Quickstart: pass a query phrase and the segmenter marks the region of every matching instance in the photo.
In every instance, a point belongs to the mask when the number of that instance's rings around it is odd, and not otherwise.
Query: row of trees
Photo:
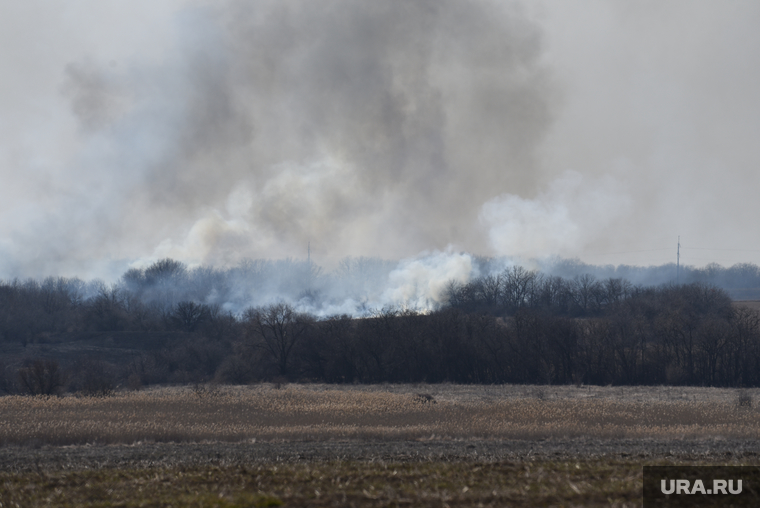
[[[389,307],[358,319],[345,315],[317,318],[285,302],[251,307],[238,314],[193,300],[167,301],[150,297],[163,285],[170,289],[172,277],[182,277],[184,267],[169,261],[131,276],[144,282],[131,291],[127,283],[111,287],[62,278],[0,284],[0,341],[33,351],[37,361],[25,353],[0,365],[0,390],[32,392],[44,384],[42,380],[56,360],[54,391],[65,386],[82,391],[103,390],[109,386],[217,381],[236,384],[278,378],[344,382],[582,383],[601,384],[701,384],[731,386],[760,386],[760,316],[747,308],[735,307],[724,290],[701,283],[642,288],[617,277],[599,280],[587,274],[565,279],[515,267],[462,284],[451,283],[446,290],[446,304],[429,314]],[[115,332],[115,347],[130,353],[100,357],[85,354],[57,358],[40,343],[76,341]],[[140,337],[156,343],[157,347],[143,348]]]
[[[41,282],[33,280],[0,283],[0,341],[26,344],[42,340],[51,333],[92,331],[170,331],[195,332],[201,329],[217,337],[227,331],[231,322],[239,320],[245,314],[247,306],[234,313],[230,306],[207,302],[202,290],[194,287],[201,285],[202,273],[190,278],[183,264],[170,260],[162,260],[145,270],[129,270],[119,284],[108,286],[101,282],[85,283],[79,279],[49,278]],[[521,309],[529,308],[555,315],[582,317],[601,315],[605,308],[640,292],[642,288],[620,278],[597,279],[587,273],[570,279],[542,274],[517,266],[497,273],[474,279],[466,284],[450,283],[445,292],[443,305],[471,313],[484,313],[502,317],[511,316]],[[316,297],[306,290],[301,298]],[[214,280],[214,271],[204,274]]]
[[[371,315],[373,307],[405,304],[386,300],[392,273],[398,273],[400,264],[372,258],[346,258],[332,271],[326,272],[312,262],[287,259],[246,261],[227,269],[204,267],[191,268],[173,259],[163,259],[143,269],[127,270],[116,284],[110,286],[98,281],[85,282],[75,278],[49,278],[44,280],[0,281],[0,341],[34,342],[41,334],[77,330],[143,330],[170,329],[175,325],[169,317],[183,301],[206,305],[210,313],[231,312],[239,317],[249,306],[265,306],[277,298],[317,315],[348,311],[355,316]],[[520,308],[544,309],[553,314],[579,317],[598,315],[603,307],[622,298],[637,287],[663,284],[675,280],[675,266],[665,265],[660,267],[592,266],[573,260],[545,261],[541,273],[513,266],[507,259],[471,257],[473,274],[484,274],[466,284],[451,284],[445,299],[455,308],[468,312],[485,312],[495,315],[512,315]],[[760,295],[760,267],[744,263],[725,268],[712,264],[703,268],[681,267],[681,282],[715,285],[744,298]]]
[[[224,325],[234,318],[230,312],[224,313],[219,305],[198,303],[190,300],[175,302],[156,299],[143,300],[140,296],[118,285],[110,286],[103,284],[87,285],[77,279],[49,278],[40,283],[34,280],[0,283],[0,342],[16,342],[24,345],[37,342],[44,342],[51,334],[106,331],[172,331],[195,332],[203,326],[206,333],[219,333],[208,329]]]
[[[477,278],[467,284],[449,283],[445,297],[449,306],[469,312],[486,313],[499,316],[511,316],[521,309],[527,308],[539,310],[555,315],[578,316],[599,315],[607,306],[616,304],[642,291],[642,287],[636,287],[626,280],[619,278],[609,278],[602,281],[587,273],[570,279],[555,276],[547,276],[536,271],[530,271],[516,265],[499,273]]]
[[[272,374],[299,376],[331,382],[421,382],[506,383],[677,384],[737,386],[760,386],[760,317],[754,310],[734,307],[725,292],[702,284],[632,290],[628,295],[606,305],[603,312],[594,317],[576,318],[549,313],[545,309],[523,306],[508,318],[482,313],[467,313],[452,307],[428,314],[388,310],[358,321],[344,316],[315,321],[309,316],[290,313],[287,306],[274,306],[247,314],[242,323],[246,337],[241,357],[259,373],[269,367]]]

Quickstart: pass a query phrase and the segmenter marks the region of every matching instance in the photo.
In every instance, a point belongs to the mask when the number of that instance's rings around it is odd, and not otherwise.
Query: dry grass
[[[371,439],[404,440],[437,439],[530,439],[588,437],[603,438],[653,438],[660,439],[716,437],[754,439],[760,436],[760,412],[757,407],[739,406],[736,391],[702,388],[602,388],[501,386],[497,387],[435,385],[422,388],[436,398],[437,404],[420,403],[420,386],[339,387],[324,385],[288,385],[278,390],[269,385],[204,389],[185,387],[158,388],[139,392],[124,392],[105,398],[0,396],[0,444],[36,444],[133,443],[142,441],[179,442],[272,440],[332,440]],[[543,390],[544,396],[538,399],[536,390]]]
[[[0,498],[9,506],[67,506],[90,507],[120,506],[127,507],[147,506],[240,507],[287,506],[354,506],[378,507],[397,506],[437,507],[458,506],[639,506],[643,471],[637,464],[593,461],[559,461],[523,464],[495,463],[488,464],[452,463],[381,464],[348,462],[311,464],[283,464],[245,468],[179,468],[156,470],[118,470],[45,472],[10,475],[0,472]]]
[[[0,397],[0,444],[10,444],[144,443],[135,446],[6,448],[10,455],[28,456],[26,466],[0,472],[0,506],[143,506],[244,507],[259,506],[640,506],[642,478],[641,461],[671,464],[683,459],[669,457],[634,458],[628,449],[615,455],[528,455],[497,460],[475,458],[400,460],[399,455],[379,453],[370,460],[312,460],[292,462],[270,459],[236,462],[222,460],[225,448],[242,449],[242,457],[264,453],[262,448],[308,447],[299,441],[364,440],[344,444],[367,443],[377,447],[379,441],[425,440],[402,446],[430,447],[431,441],[458,445],[458,439],[534,439],[574,437],[674,439],[715,437],[757,439],[760,421],[757,404],[741,405],[741,400],[756,399],[757,392],[699,388],[472,386],[361,386],[287,385],[278,390],[270,385],[238,387],[177,387],[118,393],[110,398]],[[74,450],[102,450],[103,458],[133,449],[135,457],[127,466],[83,466],[68,455]],[[685,460],[714,462],[755,460],[756,455],[743,456],[730,446],[731,454],[701,455],[693,450]],[[160,448],[159,457],[176,452],[182,456],[157,466],[145,448]],[[39,460],[54,449],[61,462],[48,465]],[[211,442],[197,445],[146,444],[146,441]],[[189,461],[181,450],[204,448]],[[120,464],[118,456],[101,464]],[[265,441],[296,441],[292,443],[261,444]],[[315,446],[337,447],[337,443],[324,442]],[[429,394],[437,402],[433,404],[419,394]],[[487,450],[496,441],[480,441]]]

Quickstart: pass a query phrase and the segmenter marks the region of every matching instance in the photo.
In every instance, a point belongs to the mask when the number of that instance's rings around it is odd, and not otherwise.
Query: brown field
[[[68,396],[59,398],[0,396],[0,506],[176,506],[635,506],[640,504],[642,464],[759,464],[760,411],[757,390],[740,391],[709,388],[662,387],[406,386],[261,385],[241,387],[165,387],[98,398]],[[424,402],[419,393],[431,394],[436,402]]]
[[[623,438],[688,439],[713,437],[751,439],[760,438],[760,405],[739,406],[738,391],[700,388],[641,388],[482,386],[399,386],[341,387],[322,385],[287,385],[280,389],[267,385],[236,387],[165,387],[136,392],[122,392],[108,398],[0,396],[0,445],[26,445],[128,444],[136,442],[271,441],[467,439],[510,439]],[[417,393],[431,394],[435,402],[425,402]]]

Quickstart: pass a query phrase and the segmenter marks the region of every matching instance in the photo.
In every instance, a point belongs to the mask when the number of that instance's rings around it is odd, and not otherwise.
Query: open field
[[[4,448],[0,468],[0,501],[5,506],[157,506],[232,507],[269,506],[575,506],[640,506],[643,465],[685,464],[750,465],[760,461],[757,441],[709,440],[607,440],[589,439],[530,441],[363,441],[251,443],[143,443],[124,445],[25,448],[13,447]]]
[[[602,461],[561,461],[522,464],[504,463],[435,462],[409,463],[325,462],[314,464],[286,464],[244,467],[219,467],[122,470],[106,469],[74,472],[32,473],[11,476],[0,472],[0,496],[4,497],[4,506],[122,506],[188,506],[245,507],[268,506],[436,506],[532,506],[537,505],[616,506],[634,506],[640,496],[641,468],[632,463],[613,463]]]
[[[173,387],[121,393],[105,398],[59,398],[1,397],[0,406],[0,502],[4,506],[159,506],[639,506],[643,464],[758,464],[760,460],[760,412],[756,404],[739,405],[739,391],[708,388],[401,385],[367,386],[287,385],[278,389],[270,384],[240,387]],[[743,400],[757,400],[760,392],[745,390]],[[436,403],[422,401],[418,393],[431,394]]]
[[[122,393],[103,398],[5,396],[0,399],[0,444],[68,445],[94,443],[109,444],[145,441],[170,442],[278,440],[304,440],[308,441],[365,439],[382,440],[445,439],[562,439],[589,436],[597,438],[650,438],[661,439],[712,438],[754,439],[760,436],[760,406],[739,406],[737,391],[699,388],[639,388],[482,386],[403,386],[339,387],[324,385],[288,385],[280,389],[267,385],[236,387],[174,387]],[[423,391],[436,400],[428,403],[416,394]]]

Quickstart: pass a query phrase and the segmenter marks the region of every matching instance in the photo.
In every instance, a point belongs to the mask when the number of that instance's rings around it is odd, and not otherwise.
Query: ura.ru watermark
[[[708,479],[708,489],[702,479],[698,479],[692,482],[687,479],[661,479],[661,492],[667,495],[674,494],[678,495],[683,494],[702,494],[706,495],[717,494],[740,494],[742,491],[742,480],[724,479],[713,479],[711,488],[709,487],[710,483]]]
[[[734,507],[745,506],[760,507],[760,466],[644,466],[643,477],[643,508],[662,507],[694,507],[730,506]]]

